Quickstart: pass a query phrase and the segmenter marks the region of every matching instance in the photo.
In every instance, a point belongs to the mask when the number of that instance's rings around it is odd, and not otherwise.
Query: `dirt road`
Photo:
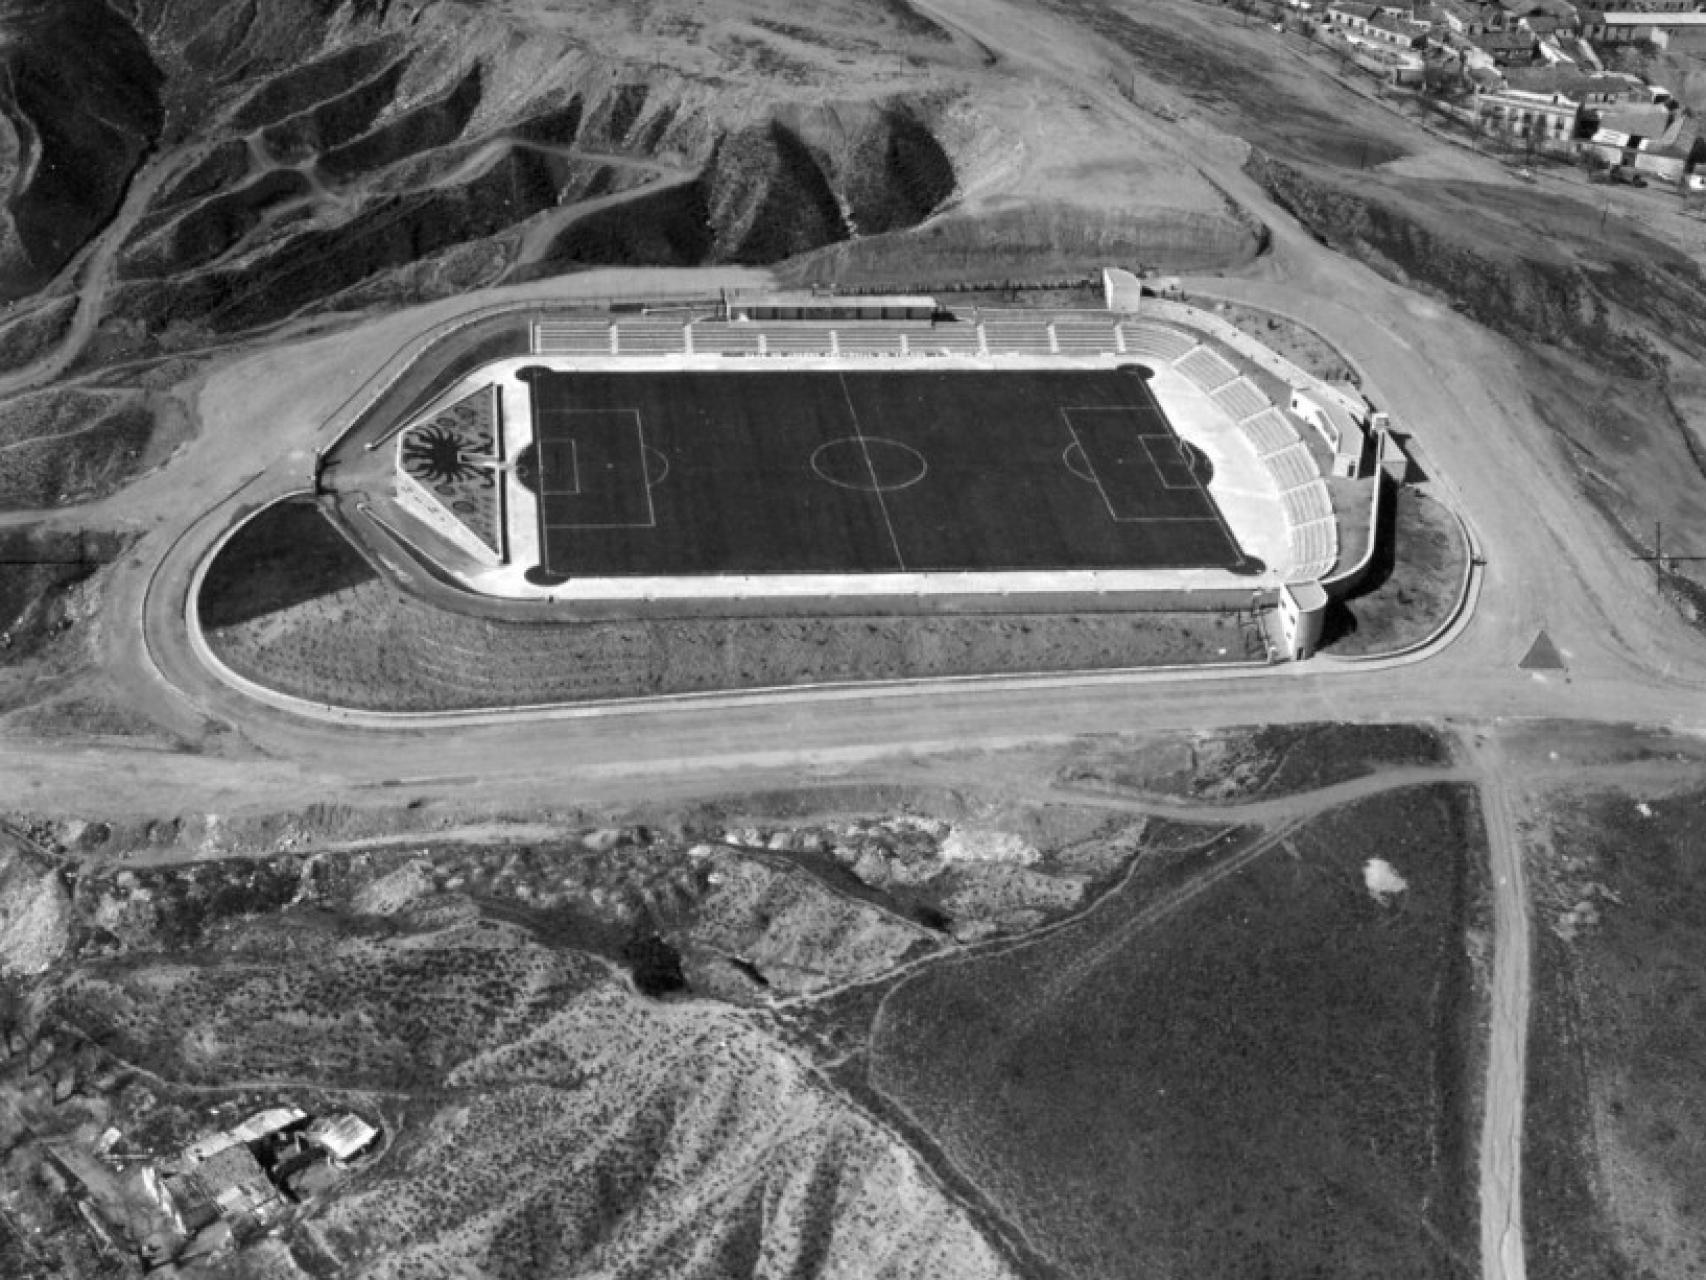
[[[66,269],[69,274],[81,276],[73,321],[64,339],[51,353],[24,367],[0,376],[0,399],[49,383],[67,369],[86,346],[103,315],[106,296],[113,282],[117,257],[136,224],[162,186],[177,175],[194,156],[180,151],[168,151],[150,160],[135,174],[116,217]]]
[[[1495,737],[1482,738],[1472,749],[1482,774],[1479,787],[1494,890],[1495,942],[1490,1033],[1480,1161],[1482,1274],[1490,1280],[1526,1280],[1526,1267],[1521,1218],[1522,1143],[1530,989],[1529,907],[1520,838],[1512,815],[1506,762]]]
[[[137,713],[204,750],[196,754],[96,741],[0,742],[0,808],[85,817],[283,810],[321,801],[372,807],[418,797],[468,809],[630,805],[829,780],[870,769],[902,776],[922,761],[1112,734],[1316,720],[1455,722],[1497,737],[1526,722],[1642,723],[1706,735],[1706,644],[1663,603],[1578,493],[1551,434],[1529,406],[1512,348],[1483,329],[1315,243],[1242,174],[1243,145],[1186,119],[1171,144],[1270,227],[1273,249],[1242,277],[1187,285],[1297,315],[1341,349],[1363,373],[1366,389],[1412,433],[1433,487],[1458,501],[1487,559],[1477,609],[1450,645],[1417,663],[1343,668],[1320,662],[1273,670],[1022,678],[679,699],[625,709],[537,712],[440,722],[365,724],[332,713],[317,721],[259,705],[214,678],[189,649],[184,596],[199,558],[245,504],[304,485],[335,407],[420,330],[462,311],[508,299],[758,283],[757,273],[598,273],[420,307],[347,333],[254,354],[213,375],[200,396],[203,432],[166,467],[102,504],[52,516],[58,523],[140,527],[147,534],[109,576],[98,631],[100,674]],[[1524,1280],[1519,1189],[1528,940],[1521,869],[1499,757],[1471,761],[1486,807],[1499,887],[1494,1016],[1482,1187],[1486,1280]],[[1093,106],[1098,128],[1159,127],[1082,66],[1109,62],[1042,16],[1007,25],[1000,0],[937,0],[920,6],[994,50],[1019,86],[1058,80]],[[1542,628],[1564,652],[1566,670],[1531,674],[1516,664]],[[108,276],[120,236],[108,236],[86,266],[85,290]],[[0,379],[0,394],[57,374],[51,361]]]

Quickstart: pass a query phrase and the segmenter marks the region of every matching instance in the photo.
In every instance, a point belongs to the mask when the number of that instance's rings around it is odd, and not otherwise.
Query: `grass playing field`
[[[523,479],[538,493],[545,568],[552,575],[577,576],[1180,568],[1214,567],[1257,573],[1261,564],[1243,553],[1206,490],[1209,463],[1174,432],[1138,365],[1117,370],[688,372],[656,373],[557,372],[539,366],[521,371],[531,385],[535,451],[522,464]]]

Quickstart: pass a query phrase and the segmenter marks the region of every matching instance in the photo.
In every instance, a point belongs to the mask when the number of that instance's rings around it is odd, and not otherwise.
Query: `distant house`
[[[1486,52],[1497,66],[1528,66],[1534,62],[1536,55],[1536,42],[1532,33],[1520,30],[1508,31],[1487,31],[1473,39],[1476,46]]]
[[[1575,34],[1559,33],[1554,39],[1554,44],[1563,57],[1580,67],[1597,72],[1602,69],[1602,65],[1596,53],[1588,42]]]
[[[346,1114],[333,1118],[321,1118],[313,1122],[306,1131],[308,1141],[324,1150],[336,1161],[346,1161],[368,1148],[378,1136],[378,1130],[355,1114]]]
[[[1430,8],[1429,13],[1435,24],[1460,35],[1478,35],[1486,29],[1486,17],[1481,6],[1468,3],[1464,0],[1439,0]]]
[[[1329,4],[1326,11],[1328,21],[1334,25],[1359,33],[1365,32],[1370,21],[1378,13],[1374,5],[1345,1],[1347,2]]]
[[[1568,0],[1497,0],[1513,21],[1529,17],[1550,16],[1561,20],[1572,27],[1577,21],[1577,7]]]
[[[1493,127],[1509,135],[1543,144],[1567,143],[1574,138],[1580,111],[1579,104],[1561,93],[1539,93],[1510,88],[1476,92],[1476,115],[1486,118]]]
[[[1621,9],[1616,11],[1587,10],[1582,13],[1582,34],[1593,42],[1615,45],[1646,42],[1681,52],[1698,52],[1706,49],[1706,12]]]
[[[1370,39],[1399,48],[1412,49],[1421,47],[1426,44],[1430,31],[1428,24],[1408,18],[1401,18],[1382,13],[1371,18],[1362,33]]]
[[[1613,145],[1640,150],[1663,143],[1670,134],[1672,121],[1670,113],[1663,107],[1649,104],[1624,106],[1600,112],[1594,140],[1608,142]]]
[[[240,1143],[221,1148],[189,1166],[182,1174],[166,1182],[186,1226],[193,1231],[218,1219],[229,1222],[239,1237],[254,1233],[275,1219],[285,1208],[277,1191],[248,1146]]]
[[[1608,106],[1643,100],[1643,90],[1640,85],[1624,77],[1604,74],[1589,74],[1568,66],[1513,68],[1507,76],[1508,87],[1514,90],[1543,95],[1561,95],[1581,106],[1596,109]]]

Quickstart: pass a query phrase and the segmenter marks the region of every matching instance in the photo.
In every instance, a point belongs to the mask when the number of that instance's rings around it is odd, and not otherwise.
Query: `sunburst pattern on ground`
[[[399,466],[487,547],[501,554],[502,538],[496,450],[496,387],[488,384],[404,431],[399,447]]]

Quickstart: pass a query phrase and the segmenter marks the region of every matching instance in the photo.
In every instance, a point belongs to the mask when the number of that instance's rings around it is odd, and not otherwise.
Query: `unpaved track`
[[[152,531],[109,575],[99,631],[101,672],[142,715],[210,750],[199,755],[100,744],[0,742],[0,807],[94,818],[179,811],[250,812],[324,802],[394,805],[405,792],[370,788],[395,779],[439,779],[405,791],[462,806],[631,805],[831,780],[877,766],[903,774],[909,758],[1059,743],[1087,733],[1124,734],[1314,720],[1454,720],[1495,733],[1502,719],[1643,723],[1706,735],[1706,645],[1665,606],[1582,499],[1548,429],[1532,412],[1512,348],[1485,330],[1318,245],[1241,173],[1242,145],[1183,121],[1176,145],[1272,229],[1273,251],[1240,278],[1191,285],[1298,315],[1354,360],[1371,392],[1417,440],[1433,483],[1459,499],[1487,561],[1476,613],[1449,647],[1417,664],[1336,669],[1322,662],[1273,671],[923,684],[909,689],[812,691],[671,703],[592,718],[529,713],[449,732],[311,721],[255,704],[219,682],[189,653],[181,607],[198,556],[235,514],[228,496],[258,474],[250,500],[304,486],[325,415],[409,336],[437,318],[498,299],[560,293],[562,281],[437,304],[326,339],[248,357],[202,395],[203,434],[167,467],[94,508],[58,514],[57,523],[129,523]],[[1485,1280],[1524,1280],[1519,1178],[1529,932],[1504,759],[1486,753],[1475,760],[1495,864],[1497,941],[1482,1184]],[[1009,25],[1002,0],[934,0],[922,5],[996,51],[1016,78],[1070,83],[1096,110],[1086,128],[1156,127],[1098,81],[1056,24],[1030,15]],[[1564,651],[1569,671],[1533,675],[1515,665],[1542,627]],[[85,267],[84,291],[103,289],[121,236],[109,233]],[[56,375],[69,357],[0,378],[0,395]],[[93,327],[87,291],[73,337]],[[619,293],[618,276],[588,290]],[[757,283],[731,274],[703,283]],[[642,289],[666,276],[629,276]]]
[[[88,249],[83,250],[67,269],[70,274],[81,273],[73,322],[63,341],[50,354],[16,371],[0,374],[0,399],[49,383],[65,371],[82,351],[102,318],[107,293],[112,283],[117,257],[139,218],[146,212],[153,198],[165,182],[180,172],[192,156],[185,152],[167,152],[146,162],[133,178],[118,213]]]
[[[1481,768],[1480,796],[1494,890],[1495,941],[1490,1034],[1480,1157],[1481,1245],[1484,1280],[1527,1280],[1521,1213],[1522,1146],[1531,973],[1530,917],[1520,837],[1512,816],[1507,765],[1495,738],[1489,738],[1472,748]]]

